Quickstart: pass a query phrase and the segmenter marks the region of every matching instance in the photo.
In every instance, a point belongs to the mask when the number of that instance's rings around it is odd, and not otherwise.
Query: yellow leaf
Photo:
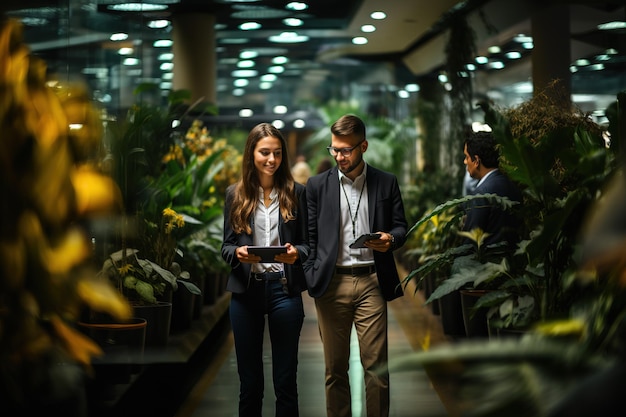
[[[40,89],[31,90],[29,100],[27,104],[31,111],[27,115],[28,130],[35,134],[37,139],[37,144],[45,150],[49,149],[54,144],[66,136],[68,129],[68,125],[66,117],[56,96],[50,90]]]
[[[114,180],[92,170],[88,167],[84,166],[72,172],[71,177],[72,183],[75,190],[77,211],[80,215],[117,211],[121,210],[122,199],[120,190]]]
[[[42,264],[45,265],[52,274],[63,274],[68,272],[74,267],[86,259],[90,250],[84,235],[79,229],[72,229],[67,232],[58,246],[54,247],[48,247],[42,241],[40,244],[40,255],[42,260]]]
[[[539,333],[551,336],[573,336],[582,337],[585,331],[585,324],[582,320],[571,319],[569,320],[560,320],[547,322],[536,325],[535,328]]]
[[[17,239],[13,241],[0,241],[0,275],[4,278],[5,282],[2,284],[7,286],[7,288],[14,289],[22,285],[25,276],[27,259],[26,248],[22,239]]]
[[[469,231],[462,231],[456,232],[461,236],[467,237],[476,243],[479,248],[481,247],[484,241],[487,237],[491,235],[490,233],[485,233],[482,229],[477,227]]]
[[[68,326],[57,316],[52,316],[50,321],[57,335],[63,343],[70,356],[80,363],[87,366],[91,364],[92,357],[101,356],[103,353],[102,349],[93,341],[78,331]]]
[[[424,338],[421,343],[421,347],[423,351],[428,351],[430,347],[431,343],[431,334],[430,330],[428,330],[425,335]]]
[[[108,281],[93,279],[81,280],[77,285],[77,291],[80,298],[91,308],[96,311],[105,312],[118,319],[123,320],[132,317],[132,308],[128,302]]]
[[[35,248],[40,258],[40,264],[47,268],[50,273],[60,275],[65,273],[82,261],[89,255],[89,247],[82,232],[78,229],[74,229],[69,231],[56,243],[54,247],[50,246],[47,236],[45,235],[39,218],[32,211],[27,211],[21,215],[18,221],[18,232],[20,236],[23,236],[26,247]]]
[[[430,220],[434,225],[436,229],[439,225],[439,217],[440,216],[436,215],[432,217],[431,218]]]

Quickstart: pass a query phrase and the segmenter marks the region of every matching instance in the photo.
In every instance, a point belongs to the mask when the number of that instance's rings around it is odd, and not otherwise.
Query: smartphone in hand
[[[365,248],[364,243],[369,240],[378,239],[381,237],[381,233],[367,233],[360,236],[349,245],[350,248],[353,249]]]

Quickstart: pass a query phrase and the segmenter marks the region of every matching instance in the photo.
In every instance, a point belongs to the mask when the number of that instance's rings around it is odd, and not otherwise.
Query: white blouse
[[[278,229],[280,212],[279,205],[278,194],[274,188],[270,194],[271,204],[266,207],[264,201],[264,195],[263,188],[259,186],[259,201],[254,215],[253,224],[253,244],[256,246],[276,246],[281,245]],[[252,273],[273,272],[280,272],[282,269],[282,263],[257,263],[252,265]]]

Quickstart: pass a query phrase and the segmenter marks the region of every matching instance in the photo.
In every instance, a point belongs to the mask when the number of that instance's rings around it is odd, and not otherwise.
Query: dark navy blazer
[[[296,247],[299,253],[299,259],[293,264],[284,264],[285,275],[290,294],[298,294],[306,289],[306,282],[304,276],[303,263],[309,255],[308,232],[307,228],[306,191],[303,185],[295,183],[295,191],[298,202],[298,208],[294,213],[295,219],[285,223],[283,218],[279,215],[279,235],[281,244],[290,243]],[[227,190],[224,211],[224,238],[221,249],[222,257],[232,267],[226,286],[227,290],[236,293],[244,293],[250,284],[251,274],[251,264],[239,262],[235,252],[238,246],[253,245],[253,235],[244,233],[239,234],[234,233],[230,224],[229,215],[232,203],[234,186],[231,185]]]
[[[462,230],[469,231],[477,227],[490,234],[485,240],[484,244],[488,245],[505,241],[512,247],[517,241],[520,222],[512,211],[504,211],[499,204],[482,199],[477,199],[471,201],[466,209],[467,216]],[[494,194],[505,197],[513,201],[522,202],[522,196],[517,186],[504,174],[498,170],[491,173],[471,194]]]

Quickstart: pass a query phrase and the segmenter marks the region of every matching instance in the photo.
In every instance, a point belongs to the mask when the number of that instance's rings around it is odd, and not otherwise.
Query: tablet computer
[[[261,257],[261,263],[275,263],[278,262],[274,260],[274,256],[278,254],[287,252],[287,246],[248,246],[248,253],[251,254],[256,255]]]
[[[369,240],[381,238],[381,234],[379,233],[367,233],[360,236],[349,245],[350,248],[353,249],[365,248],[364,243]]]

